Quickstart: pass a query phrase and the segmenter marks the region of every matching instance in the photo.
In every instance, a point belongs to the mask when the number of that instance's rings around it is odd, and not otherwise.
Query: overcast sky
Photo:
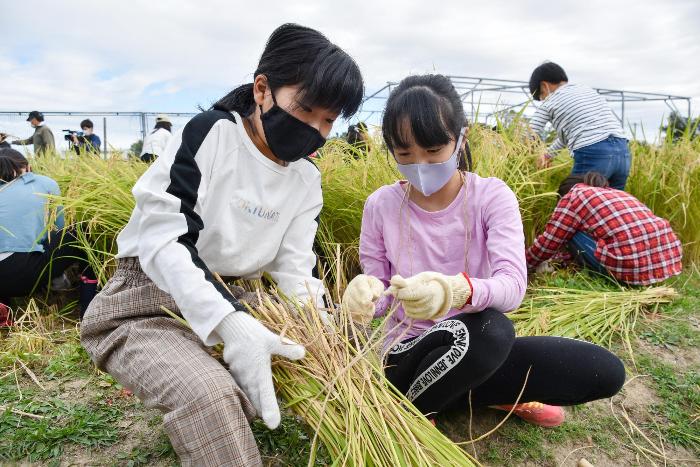
[[[692,0],[646,1],[464,1],[436,2],[412,0],[373,2],[207,1],[43,1],[23,2],[0,0],[3,21],[0,44],[0,110],[85,111],[195,111],[198,104],[206,106],[232,88],[250,80],[267,37],[277,25],[292,21],[319,29],[356,59],[365,77],[367,93],[411,73],[437,72],[447,74],[527,80],[533,68],[546,59],[563,65],[571,80],[598,87],[659,92],[693,97],[695,109],[700,108],[700,2]],[[649,132],[669,110],[661,104],[630,108],[630,115],[643,121]],[[117,145],[136,139],[138,122],[113,124]],[[0,117],[0,128],[27,136],[31,131],[23,120]],[[54,121],[54,132],[68,123],[77,128],[79,119]]]

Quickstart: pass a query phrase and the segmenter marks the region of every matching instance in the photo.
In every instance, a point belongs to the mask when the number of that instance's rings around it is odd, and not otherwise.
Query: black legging
[[[72,264],[78,262],[83,263],[83,274],[90,279],[95,279],[93,271],[88,265],[84,251],[78,247],[76,238],[70,229],[58,232],[53,232],[50,238],[43,242],[44,252],[16,252],[0,262],[0,302],[5,303],[12,297],[21,297],[29,295],[34,289],[49,285],[51,279],[58,277]],[[81,310],[85,309],[95,293],[96,283],[89,286],[81,285]]]
[[[425,414],[440,412],[465,401],[471,389],[471,402],[474,407],[514,403],[523,385],[528,369],[532,367],[520,402],[537,401],[553,405],[574,405],[612,396],[620,390],[625,380],[624,366],[618,357],[600,346],[574,339],[545,336],[515,338],[512,322],[500,312],[488,309],[478,313],[460,314],[438,323],[419,336],[405,341],[391,348],[387,357],[386,376],[401,391]]]

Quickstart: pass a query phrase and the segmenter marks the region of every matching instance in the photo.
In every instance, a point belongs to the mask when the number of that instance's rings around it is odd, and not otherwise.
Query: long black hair
[[[411,138],[421,147],[428,148],[446,145],[451,141],[457,141],[461,131],[468,125],[460,97],[449,78],[438,74],[408,76],[391,92],[383,115],[382,131],[388,150],[393,153],[396,148],[407,148]],[[472,170],[471,154],[468,143],[460,159],[459,170]]]
[[[0,184],[10,182],[21,175],[21,170],[27,168],[29,164],[27,159],[18,151],[10,148],[6,148],[4,149],[0,149]]]
[[[359,109],[364,91],[364,83],[358,66],[348,54],[331,42],[321,33],[311,28],[289,23],[279,27],[270,35],[253,77],[265,75],[271,91],[287,86],[297,85],[301,88],[297,98],[304,106],[328,109],[338,113],[344,118],[349,118]],[[236,88],[213,105],[213,109],[236,112],[245,117],[253,113],[255,106],[253,94],[253,84],[249,83]]]
[[[156,131],[161,128],[167,130],[168,132],[172,132],[172,123],[170,122],[166,122],[162,121],[160,122],[156,122],[154,127],[152,133]]]

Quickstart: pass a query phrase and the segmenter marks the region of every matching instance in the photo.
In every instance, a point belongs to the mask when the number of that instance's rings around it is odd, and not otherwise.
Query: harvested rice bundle
[[[540,287],[526,299],[518,310],[510,314],[510,318],[515,322],[516,330],[519,335],[552,335],[584,339],[591,342],[609,346],[614,336],[619,336],[629,345],[629,336],[634,333],[638,320],[643,317],[644,311],[674,300],[678,294],[673,288],[661,286],[642,289],[596,290],[595,288],[586,290],[558,287]]]
[[[381,362],[375,350],[379,346],[380,331],[368,336],[350,320],[339,316],[340,324],[331,326],[322,322],[316,309],[310,304],[303,306],[293,305],[282,297],[276,297],[274,302],[266,297],[252,313],[271,330],[305,346],[307,355],[300,361],[273,360],[273,375],[277,392],[286,402],[286,406],[303,419],[315,433],[309,465],[313,465],[319,440],[323,443],[337,465],[390,466],[471,466],[476,464],[473,458],[434,427],[384,376]]]

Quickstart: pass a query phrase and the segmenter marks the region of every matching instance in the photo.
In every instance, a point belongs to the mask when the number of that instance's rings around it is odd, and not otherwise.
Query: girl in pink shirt
[[[386,320],[386,375],[424,414],[434,414],[466,400],[470,393],[472,406],[492,406],[509,410],[517,398],[530,368],[530,374],[521,401],[513,413],[528,421],[543,426],[558,426],[565,418],[561,407],[613,396],[624,384],[624,366],[616,356],[601,347],[578,340],[544,336],[515,338],[512,322],[503,314],[519,307],[526,291],[526,270],[523,228],[516,197],[502,180],[482,177],[471,172],[471,157],[466,139],[466,120],[459,96],[449,79],[439,74],[407,77],[390,94],[383,120],[383,135],[388,148],[407,180],[379,188],[365,201],[360,242],[360,259],[364,273],[351,280],[343,298],[343,307],[356,321],[366,322],[396,307]]]

